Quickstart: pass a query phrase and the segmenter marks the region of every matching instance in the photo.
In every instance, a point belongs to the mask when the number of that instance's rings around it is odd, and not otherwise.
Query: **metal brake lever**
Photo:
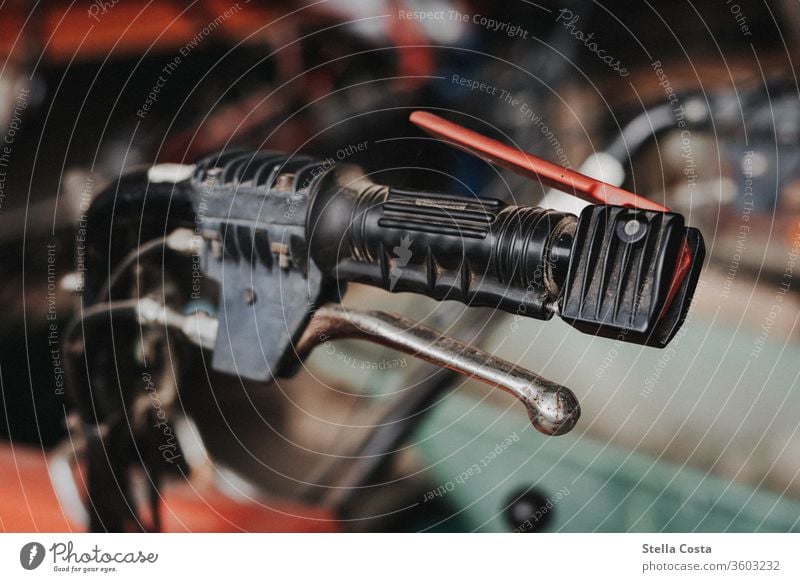
[[[319,344],[332,339],[362,339],[389,347],[504,390],[522,402],[534,427],[545,435],[561,435],[570,431],[580,418],[580,408],[577,398],[568,388],[547,380],[531,372],[455,339],[441,335],[438,331],[398,315],[380,311],[365,312],[348,310],[338,305],[325,305],[318,309],[296,345],[297,354],[304,357]]]
[[[547,380],[531,372],[455,339],[442,335],[437,331],[407,318],[381,311],[364,312],[344,309],[341,305],[324,305],[315,311],[310,322],[295,345],[295,351],[300,358],[307,356],[316,346],[333,339],[362,339],[389,347],[504,390],[522,402],[534,427],[545,435],[562,435],[570,431],[580,418],[580,408],[577,398],[568,388]],[[202,312],[186,315],[180,314],[148,298],[139,301],[137,312],[140,323],[161,325],[180,332],[193,343],[205,349],[213,349],[217,326],[217,320]]]

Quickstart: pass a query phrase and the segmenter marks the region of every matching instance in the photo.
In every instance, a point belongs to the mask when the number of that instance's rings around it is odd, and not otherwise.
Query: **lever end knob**
[[[548,381],[544,381],[545,386],[529,387],[527,397],[523,401],[527,408],[529,417],[534,427],[540,432],[547,435],[556,436],[568,433],[578,422],[581,412],[578,400],[574,394],[567,388]]]

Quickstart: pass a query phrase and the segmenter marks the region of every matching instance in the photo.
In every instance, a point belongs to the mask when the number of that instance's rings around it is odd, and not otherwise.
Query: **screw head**
[[[621,240],[627,243],[635,243],[645,238],[648,228],[647,222],[630,214],[629,216],[623,216],[618,224],[616,229],[617,235]]]
[[[630,220],[624,224],[624,231],[627,235],[632,236],[638,233],[638,232],[641,227],[640,223],[636,220]]]

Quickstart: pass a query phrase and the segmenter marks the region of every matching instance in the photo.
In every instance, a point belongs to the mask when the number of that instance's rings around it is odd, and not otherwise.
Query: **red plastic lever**
[[[582,174],[547,161],[520,149],[514,148],[425,111],[414,111],[410,117],[410,121],[433,136],[446,140],[494,164],[511,170],[518,174],[541,181],[544,185],[566,192],[593,204],[607,204],[661,212],[670,212],[667,207],[610,184],[589,177]],[[680,256],[661,315],[665,314],[680,286],[691,267],[691,254],[685,240]]]
[[[541,181],[544,185],[566,192],[593,204],[606,204],[629,207],[638,209],[667,212],[666,207],[630,192],[547,161],[527,152],[512,147],[446,120],[436,115],[422,111],[414,111],[410,117],[410,121],[430,134],[453,143],[488,161],[527,177]]]

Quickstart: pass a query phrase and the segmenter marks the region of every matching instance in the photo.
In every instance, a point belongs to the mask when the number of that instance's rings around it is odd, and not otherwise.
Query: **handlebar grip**
[[[557,299],[569,266],[569,257],[577,222],[575,215],[534,207],[510,206],[499,200],[472,196],[406,190],[375,184],[353,166],[332,169],[323,177],[315,190],[308,213],[307,236],[311,257],[324,273],[338,280],[364,283],[393,292],[411,292],[423,294],[438,300],[452,299],[474,306],[490,307],[541,319],[549,319],[553,314],[547,305]]]
[[[702,268],[704,248],[701,232],[686,226],[680,214],[607,205],[585,207],[580,217],[542,208],[508,205],[500,200],[397,188],[373,183],[356,165],[331,165],[305,156],[290,157],[266,151],[250,153],[228,152],[200,161],[190,181],[196,223],[204,241],[201,264],[203,272],[220,284],[221,324],[215,355],[216,369],[243,371],[234,360],[234,351],[250,354],[245,360],[252,363],[252,378],[261,373],[259,329],[268,326],[286,327],[288,332],[272,343],[266,362],[277,367],[289,341],[309,318],[309,308],[335,296],[334,283],[360,282],[395,292],[415,292],[440,300],[450,299],[538,319],[550,319],[555,311],[571,326],[584,332],[655,347],[665,347],[684,321]],[[242,300],[263,288],[282,293],[280,302]],[[688,270],[677,269],[684,256],[688,257]]]

